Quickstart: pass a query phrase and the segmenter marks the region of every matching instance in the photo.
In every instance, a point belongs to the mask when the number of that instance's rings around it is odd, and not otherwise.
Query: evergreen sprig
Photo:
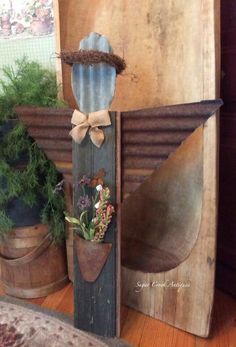
[[[57,85],[55,71],[43,68],[38,62],[30,61],[24,57],[25,58],[16,61],[16,68],[14,69],[10,66],[6,66],[2,68],[5,79],[0,81],[0,86],[2,90],[2,94],[0,96],[0,121],[10,119],[16,118],[16,114],[13,108],[18,105],[43,106],[47,107],[54,106],[62,107],[65,103],[57,99],[58,86]]]
[[[6,214],[5,211],[1,210],[0,209],[0,213],[1,229],[1,238],[3,238],[9,231],[10,230],[12,229],[13,225],[12,221],[9,218]]]

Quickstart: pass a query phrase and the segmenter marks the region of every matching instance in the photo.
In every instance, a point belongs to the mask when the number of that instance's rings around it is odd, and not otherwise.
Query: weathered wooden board
[[[61,50],[61,46],[60,27],[60,17],[59,4],[59,0],[53,0],[54,23],[55,41],[56,52],[60,52]],[[62,69],[62,64],[60,59],[57,59],[55,63],[56,67],[56,73],[57,83],[59,87],[58,92],[58,98],[63,100],[64,99],[62,86],[63,82]]]
[[[14,228],[5,241],[0,243],[0,259],[2,270],[1,284],[6,294],[21,298],[37,298],[45,296],[62,289],[68,282],[66,263],[66,259],[65,244],[57,245],[53,245],[48,235],[48,226],[43,224],[35,224],[37,225],[26,227]]]
[[[104,336],[114,336],[119,335],[119,326],[120,314],[119,312],[120,264],[119,250],[117,253],[118,238],[120,233],[116,217],[113,216],[112,220],[105,235],[104,243],[110,243],[112,247],[109,255],[98,277],[92,282],[93,275],[90,266],[93,266],[93,262],[84,256],[84,264],[91,276],[85,277],[82,273],[84,266],[78,259],[77,253],[83,249],[77,247],[77,243],[76,234],[74,237],[74,273],[75,303],[74,322],[76,327],[88,331]],[[111,189],[111,203],[115,206],[117,211],[117,185],[117,165],[116,116],[114,112],[111,116],[111,125],[103,129],[105,136],[105,140],[100,148],[96,147],[91,141],[92,137],[87,134],[80,145],[73,140],[73,179],[75,192],[74,199],[74,206],[75,214],[77,214],[77,203],[80,193],[78,182],[84,175],[92,177],[102,169],[105,171],[105,184]],[[72,67],[72,86],[74,95],[79,109],[87,115],[92,112],[108,109],[114,94],[115,88],[116,72],[114,67],[104,63],[89,65],[74,63]],[[80,49],[95,50],[109,53],[113,50],[105,36],[92,32],[80,42]],[[100,245],[105,247],[110,245]],[[99,252],[98,246],[96,251]]]
[[[219,47],[219,25],[215,31],[215,24],[219,23],[219,0],[198,0],[192,1],[178,0],[174,1],[170,0],[145,1],[139,0],[99,0],[89,4],[87,0],[72,0],[68,1],[59,1],[61,37],[61,49],[72,50],[77,49],[79,40],[92,31],[99,32],[107,36],[115,52],[126,60],[127,68],[123,74],[117,78],[116,95],[111,109],[124,111],[170,104],[198,101],[215,97],[215,93],[209,93],[214,86],[215,66],[215,42]],[[63,65],[63,83],[64,95],[71,105],[75,107],[74,99],[72,94],[70,74],[71,70],[69,66]]]
[[[149,315],[194,334],[206,337],[209,333],[214,293],[215,259],[217,220],[217,141],[216,116],[212,116],[203,127],[198,128],[159,169],[132,194],[124,202],[122,208],[122,263],[123,299],[126,304]]]
[[[198,152],[198,156],[202,156],[202,192],[200,224],[195,230],[191,239],[186,235],[188,254],[183,255],[183,247],[187,245],[183,242],[177,249],[175,264],[169,262],[174,260],[171,256],[171,247],[174,235],[164,235],[163,239],[159,236],[158,245],[162,240],[164,244],[163,250],[170,251],[162,260],[162,264],[158,264],[158,257],[155,259],[162,271],[157,273],[139,270],[132,269],[127,266],[122,266],[123,299],[125,303],[147,314],[160,319],[182,329],[201,336],[208,336],[209,333],[214,292],[215,256],[217,221],[218,179],[218,121],[216,116],[212,116],[198,133],[199,139],[202,144],[202,153]],[[193,68],[190,79],[201,81],[203,87],[194,89],[194,95],[200,94],[202,99],[215,98],[219,91],[219,1],[202,1],[202,17],[198,19],[199,27],[203,25],[201,34],[197,39],[190,27],[185,28],[198,46],[200,37],[202,48],[200,57],[198,62],[201,72]],[[198,142],[192,144],[190,138],[167,161],[160,170],[165,170],[165,165],[172,166],[168,171],[179,172],[183,163],[177,161],[175,167],[175,158],[179,151],[197,151]],[[150,199],[141,210],[151,208],[155,201],[155,195],[158,200],[159,188],[145,182],[139,189],[148,188]],[[174,100],[178,94],[184,100],[186,95],[184,91],[193,86],[191,82],[181,90],[181,82],[179,88],[175,87],[170,97]],[[161,210],[160,206],[156,206],[155,215],[167,214],[167,223],[169,219],[168,214],[172,214],[179,207],[176,200],[176,205],[169,206],[169,210]],[[134,211],[128,209],[129,199],[134,200],[137,208],[139,190],[131,195],[124,204],[123,210],[131,216]],[[171,192],[175,193],[178,186],[177,177],[170,178],[166,192],[171,196]],[[182,173],[188,176],[196,158],[192,156]],[[183,288],[179,290],[167,285],[173,283],[190,283],[190,288]],[[155,174],[158,182],[159,173],[161,181],[157,184],[160,188],[166,173],[158,170]],[[126,226],[130,217],[128,216],[126,221],[123,217],[123,235],[129,230]],[[138,282],[147,287],[139,292],[135,292]],[[164,70],[165,77],[170,83],[170,91],[172,82],[168,77],[168,73]],[[160,96],[166,103],[169,94]],[[195,20],[201,12],[194,12]],[[150,234],[150,244],[155,236]],[[167,7],[170,2],[164,2]],[[165,268],[167,262],[169,269]],[[181,66],[181,62],[175,65]],[[183,3],[182,9],[186,8]],[[202,137],[199,135],[202,130]],[[178,200],[181,202],[181,195]]]
[[[236,165],[235,159],[236,155],[236,86],[235,82],[236,78],[236,68],[235,64],[236,54],[236,2],[232,0],[221,0],[222,7],[221,19],[222,31],[221,39],[222,51],[222,73],[221,94],[224,101],[224,107],[222,108],[220,120],[220,163],[219,178],[220,182],[219,217],[219,232],[218,239],[216,285],[220,288],[236,297],[236,220],[234,211],[236,206],[236,183],[235,179]]]
[[[119,325],[119,308],[116,303],[119,299],[119,287],[115,285],[121,281],[117,279],[119,272],[117,266],[117,262],[119,265],[119,252],[116,252],[118,233],[116,217],[114,216],[106,234],[105,242],[112,242],[112,250],[106,263],[101,273],[96,281],[92,283],[86,282],[81,275],[77,259],[76,252],[74,249],[74,259],[75,269],[74,273],[75,297],[75,326],[81,329],[105,336],[114,336],[120,334],[117,330],[117,325]],[[73,143],[73,152],[74,164],[73,173],[75,185],[75,206],[78,199],[78,185],[75,183],[84,175],[93,176],[102,168],[104,168],[106,175],[104,180],[111,190],[111,201],[116,206],[116,125],[115,113],[111,113],[112,125],[104,130],[106,138],[105,142],[102,146],[102,150],[94,147],[88,135],[81,145]]]

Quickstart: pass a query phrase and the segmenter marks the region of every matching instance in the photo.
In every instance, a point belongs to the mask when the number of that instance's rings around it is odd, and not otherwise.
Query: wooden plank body
[[[117,305],[120,296],[119,292],[120,288],[116,284],[121,282],[117,277],[119,274],[119,252],[117,252],[117,244],[119,236],[119,231],[116,216],[114,216],[106,234],[105,242],[112,242],[112,250],[104,267],[101,273],[96,281],[92,283],[86,282],[81,275],[78,264],[76,251],[74,248],[74,272],[75,320],[75,327],[105,336],[112,336],[119,335],[117,328],[119,325],[119,305]],[[116,125],[115,112],[111,114],[112,125],[104,129],[106,139],[101,149],[97,149],[92,143],[88,135],[84,140],[82,144],[73,144],[73,157],[74,165],[73,176],[75,188],[75,196],[74,205],[76,205],[78,198],[78,180],[84,175],[91,177],[97,173],[100,169],[104,168],[106,175],[104,180],[111,190],[111,203],[116,207],[116,190],[120,188],[116,184],[117,180],[116,169]]]

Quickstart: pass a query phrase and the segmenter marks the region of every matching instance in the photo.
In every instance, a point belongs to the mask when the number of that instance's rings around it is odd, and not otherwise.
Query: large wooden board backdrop
[[[117,80],[116,96],[112,105],[112,110],[129,110],[170,104],[199,101],[203,98],[215,98],[215,43],[219,42],[219,33],[214,28],[219,19],[219,0],[196,0],[192,1],[180,0],[144,0],[98,0],[94,1],[82,0],[59,0],[60,26],[60,41],[61,49],[72,50],[77,49],[81,39],[93,31],[106,35],[109,39],[115,53],[126,59],[127,69]],[[71,89],[71,68],[64,65],[62,70],[64,95],[65,99],[69,101],[71,107],[76,107]]]
[[[215,98],[218,94],[219,70],[219,14],[220,0],[196,0],[188,2],[184,0],[160,0],[152,1],[130,0],[110,1],[106,0],[86,1],[67,0],[59,1],[60,9],[60,19],[61,49],[75,50],[80,40],[92,31],[98,32],[107,36],[113,48],[115,53],[125,58],[128,68],[117,80],[116,96],[112,105],[112,110],[132,110],[170,104],[177,104]],[[202,209],[203,222],[207,224],[196,243],[200,248],[195,247],[192,253],[194,258],[190,257],[186,265],[180,264],[185,274],[192,273],[200,275],[202,270],[199,259],[205,259],[207,249],[200,242],[209,242],[210,253],[214,263],[215,255],[216,229],[217,219],[217,163],[218,151],[217,117],[213,116],[204,126],[204,155],[203,162],[204,168],[203,185],[208,209]],[[167,306],[163,311],[162,317],[157,314],[163,310],[158,300],[162,301],[163,296],[148,296],[133,305],[147,314],[160,318],[183,329],[202,336],[207,336],[209,332],[209,323],[214,291],[214,269],[209,276],[204,272],[208,281],[202,283],[204,293],[196,280],[195,291],[193,287],[190,293],[197,293],[202,300],[193,298],[185,306],[185,298],[181,297],[180,304],[175,322],[170,320],[166,317],[170,313]],[[63,65],[63,78],[64,96],[70,103],[71,107],[75,106],[70,84],[71,69]],[[133,287],[130,279],[139,277],[140,273],[130,270],[123,266],[122,271],[123,281],[126,291],[132,293]],[[197,312],[200,305],[204,305],[203,299],[208,298],[206,307],[209,313],[203,318],[196,314],[197,318],[193,315],[183,315],[182,305],[187,312]],[[175,279],[174,272],[179,274],[182,281],[183,271],[176,268],[168,273]],[[150,274],[156,278],[162,274]],[[130,300],[134,302],[134,297],[131,293]],[[145,306],[138,307],[139,302]],[[129,278],[129,282],[125,281],[125,277]]]

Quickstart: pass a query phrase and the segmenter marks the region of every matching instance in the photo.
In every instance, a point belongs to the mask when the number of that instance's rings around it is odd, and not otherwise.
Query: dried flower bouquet
[[[110,189],[104,185],[103,178],[105,174],[104,170],[100,170],[98,174],[94,177],[90,178],[84,175],[79,182],[79,186],[81,193],[77,203],[77,207],[79,211],[79,217],[77,218],[69,216],[67,213],[65,219],[70,223],[74,225],[75,231],[87,241],[98,242],[103,242],[104,240],[105,234],[112,219],[112,215],[114,212],[114,206],[110,202]]]

